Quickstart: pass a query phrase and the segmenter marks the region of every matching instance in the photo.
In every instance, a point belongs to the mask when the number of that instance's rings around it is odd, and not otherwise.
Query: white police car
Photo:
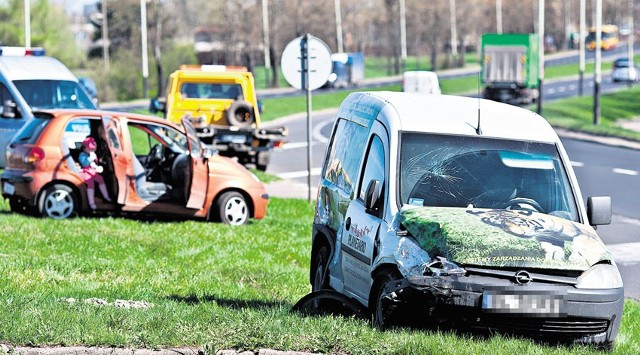
[[[313,291],[332,289],[370,309],[376,325],[383,327],[394,324],[450,325],[502,331],[568,342],[595,343],[605,347],[612,346],[620,325],[624,300],[623,283],[614,261],[592,226],[611,223],[611,202],[609,197],[590,197],[584,207],[576,178],[561,142],[549,124],[539,115],[517,107],[485,100],[451,96],[385,92],[352,93],[340,106],[323,166],[313,227],[310,278]]]
[[[95,109],[96,107],[83,88],[74,74],[57,59],[45,56],[44,48],[0,47],[0,169],[5,166],[5,153],[7,144],[18,129],[22,127],[29,119],[33,117],[32,110],[39,109],[66,108]]]

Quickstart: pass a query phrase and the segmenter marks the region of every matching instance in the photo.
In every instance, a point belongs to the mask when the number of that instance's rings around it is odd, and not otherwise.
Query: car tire
[[[382,296],[386,285],[390,282],[402,278],[398,272],[391,270],[385,270],[375,278],[371,291],[371,301],[370,301],[373,325],[379,329],[384,330],[399,324],[398,320],[401,315],[396,305],[385,305],[385,303]]]
[[[312,286],[312,292],[313,292],[325,289],[330,289],[329,282],[328,274],[329,248],[326,246],[321,246],[317,251],[313,258],[314,262],[312,272],[312,278],[311,282]]]
[[[78,206],[78,200],[70,187],[62,184],[54,184],[46,189],[40,196],[38,204],[38,212],[44,217],[55,219],[64,219],[73,217],[77,214]]]
[[[234,225],[240,225],[246,223],[249,217],[249,207],[245,198],[241,193],[234,191],[230,191],[222,194],[217,200],[214,207],[214,220],[225,224]]]
[[[255,123],[255,114],[252,106],[247,101],[239,100],[231,104],[227,110],[226,117],[227,115],[227,121],[230,126],[243,127],[248,127]]]

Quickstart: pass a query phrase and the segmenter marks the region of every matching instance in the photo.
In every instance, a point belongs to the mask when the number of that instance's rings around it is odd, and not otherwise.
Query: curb
[[[200,348],[178,348],[156,349],[138,349],[107,347],[86,347],[82,346],[62,347],[15,347],[4,344],[0,344],[0,354],[44,355],[65,355],[69,354],[80,355],[200,355],[205,354],[204,350]],[[215,351],[215,355],[314,355],[315,353],[292,351],[283,351],[268,349],[259,349],[254,351],[248,350],[237,350],[229,349],[227,350],[219,350]]]

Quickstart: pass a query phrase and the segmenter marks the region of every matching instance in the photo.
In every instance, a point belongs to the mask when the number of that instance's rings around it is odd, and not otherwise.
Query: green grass
[[[618,125],[622,121],[640,117],[640,101],[638,97],[640,93],[640,86],[630,89],[624,89],[617,92],[601,95],[601,107],[600,124],[596,126],[593,122],[593,98],[590,96],[576,97],[544,104],[542,114],[553,126],[600,135],[620,137],[633,140],[640,141],[640,132],[624,129]]]
[[[313,207],[302,199],[272,199],[267,218],[239,228],[196,221],[153,221],[118,218],[82,218],[60,221],[9,214],[6,200],[0,203],[0,322],[0,342],[15,345],[44,346],[64,345],[111,346],[141,348],[202,346],[209,351],[228,348],[254,350],[262,348],[329,353],[367,354],[441,353],[446,354],[519,353],[544,354],[596,354],[594,350],[583,346],[557,347],[537,344],[531,341],[498,336],[486,338],[445,332],[402,329],[380,332],[363,320],[335,317],[305,317],[290,311],[292,305],[310,290],[308,279],[310,238]],[[627,300],[615,354],[640,353],[640,304]],[[154,306],[144,309],[128,309],[84,303],[90,298],[101,298],[112,304],[117,299],[149,302]]]

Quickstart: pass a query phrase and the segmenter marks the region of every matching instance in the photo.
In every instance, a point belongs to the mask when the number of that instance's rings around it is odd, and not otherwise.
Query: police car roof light
[[[29,48],[23,47],[17,47],[5,46],[0,48],[0,55],[5,56],[45,56],[45,49],[41,47],[33,47]]]

